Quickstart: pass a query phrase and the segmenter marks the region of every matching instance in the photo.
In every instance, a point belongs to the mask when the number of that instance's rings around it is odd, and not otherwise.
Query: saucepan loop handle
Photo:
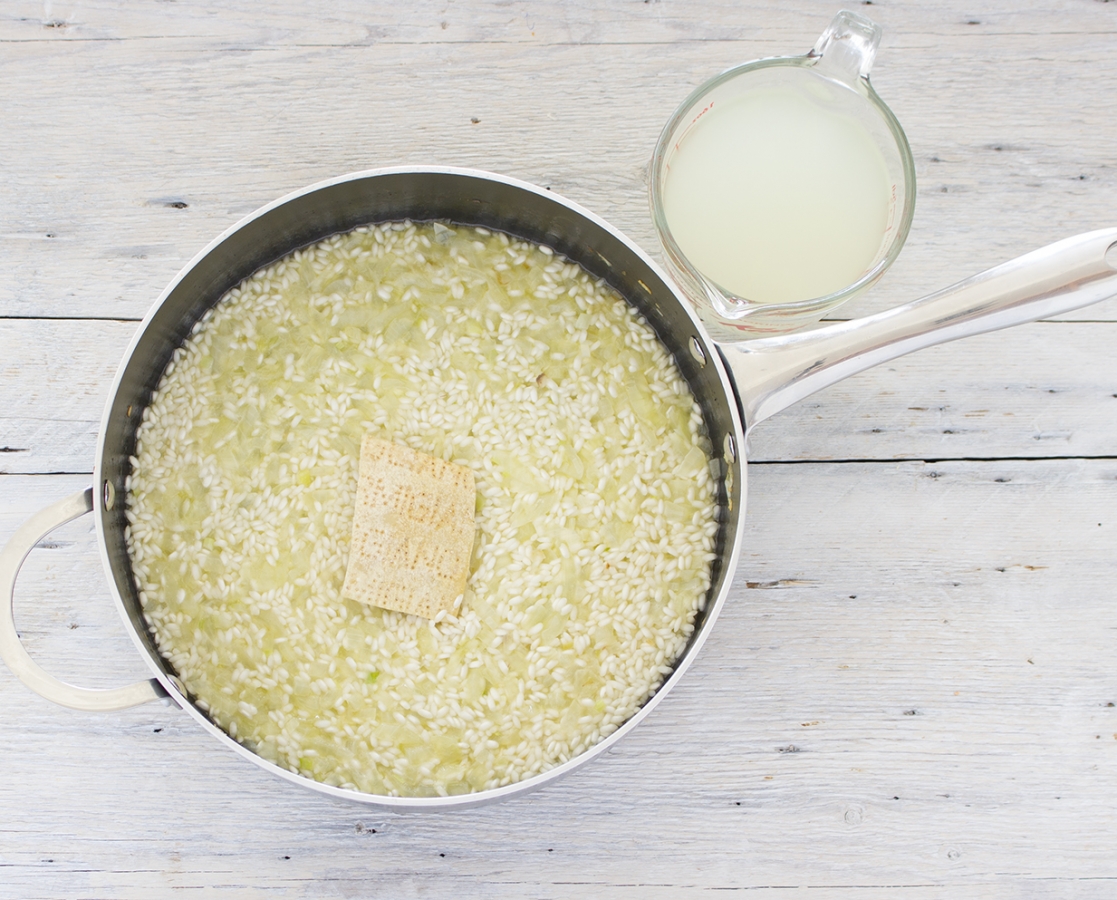
[[[45,508],[30,518],[12,537],[0,553],[0,656],[11,670],[24,684],[43,697],[63,706],[84,711],[110,711],[124,709],[167,696],[159,682],[153,679],[114,689],[90,689],[73,686],[51,676],[30,657],[20,640],[14,621],[13,603],[16,578],[25,558],[40,540],[56,528],[93,510],[92,487]]]
[[[1061,314],[1117,296],[1117,228],[1107,228],[1062,240],[1000,265],[913,302],[873,315],[809,331],[734,343],[717,343],[735,381],[738,399],[747,429],[799,400],[846,377],[905,354],[932,345]]]

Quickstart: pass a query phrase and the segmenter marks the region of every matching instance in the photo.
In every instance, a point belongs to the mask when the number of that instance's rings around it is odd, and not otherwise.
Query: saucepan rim
[[[113,597],[132,640],[170,700],[185,711],[212,736],[243,757],[286,780],[338,798],[396,809],[441,809],[477,806],[540,788],[605,752],[642,722],[679,681],[705,641],[729,592],[739,558],[746,489],[743,427],[733,382],[715,345],[670,277],[636,244],[603,219],[566,198],[525,181],[478,169],[447,166],[395,166],[358,171],[317,182],[267,203],[220,234],[194,256],[162,292],[141,323],[128,346],[110,388],[99,430],[94,471],[94,517],[100,553]],[[689,334],[669,348],[678,363],[711,368],[723,391],[721,412],[728,426],[721,447],[713,447],[714,466],[720,468],[718,560],[719,576],[713,581],[697,627],[667,677],[642,706],[611,734],[579,754],[546,771],[511,784],[467,794],[431,797],[396,796],[364,793],[315,781],[268,761],[229,735],[191,701],[185,688],[158,653],[139,611],[135,588],[122,590],[133,579],[126,556],[127,573],[118,572],[122,556],[110,553],[108,547],[121,541],[123,489],[120,466],[112,466],[106,448],[106,437],[116,424],[124,398],[130,400],[127,413],[137,422],[148,397],[122,397],[131,368],[157,316],[186,279],[233,238],[267,223],[268,217],[310,196],[358,182],[416,176],[462,180],[462,184],[485,182],[558,205],[619,242],[659,283],[650,287],[641,280],[640,286],[677,306],[672,315],[681,316]],[[309,242],[286,248],[276,259]],[[633,297],[621,292],[626,301],[640,307]],[[693,359],[680,358],[685,346]],[[192,323],[181,323],[184,336]],[[369,217],[369,222],[392,220]],[[330,236],[323,232],[315,241]]]

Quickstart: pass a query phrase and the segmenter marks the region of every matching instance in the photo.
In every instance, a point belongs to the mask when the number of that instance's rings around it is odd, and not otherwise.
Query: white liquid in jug
[[[787,303],[817,298],[849,286],[865,274],[875,261],[888,228],[892,187],[882,154],[865,127],[850,116],[828,109],[792,88],[770,87],[712,105],[683,137],[670,161],[664,188],[664,214],[676,243],[694,266],[723,289],[757,303]]]

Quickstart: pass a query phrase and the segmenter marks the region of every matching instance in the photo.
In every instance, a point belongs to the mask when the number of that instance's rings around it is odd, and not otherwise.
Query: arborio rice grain
[[[650,327],[611,289],[545,248],[481,229],[401,222],[360,228],[295,252],[241,283],[204,316],[171,361],[144,416],[129,481],[128,540],[140,601],[159,647],[199,706],[228,733],[264,758],[309,778],[368,793],[419,796],[466,793],[516,782],[564,762],[611,733],[649,698],[684,647],[706,595],[716,526],[708,444],[698,406]],[[371,608],[341,598],[361,438],[367,432],[472,468],[478,489],[476,539],[467,589],[453,613],[432,621]]]

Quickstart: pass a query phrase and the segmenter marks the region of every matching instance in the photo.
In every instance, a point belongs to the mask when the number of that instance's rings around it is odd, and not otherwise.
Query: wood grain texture
[[[1117,412],[1117,355],[1112,352],[1117,325],[1112,323],[1038,323],[939,347],[872,369],[807,399],[757,428],[749,438],[752,461],[1102,457],[1117,456],[1113,422]],[[10,398],[0,412],[0,473],[92,472],[99,422],[115,371],[136,328],[136,322],[12,319],[0,322],[0,345],[10,349],[0,361],[0,395]]]
[[[560,783],[516,801],[455,813],[406,816],[326,799],[277,780],[219,747],[179,711],[156,704],[104,716],[52,707],[0,667],[0,900],[181,897],[666,898],[737,895],[773,898],[1106,898],[1117,892],[1117,738],[1117,300],[1073,315],[937,348],[850,378],[768,421],[752,435],[747,535],[733,595],[686,679],[631,736]],[[177,271],[217,234],[263,203],[319,179],[371,166],[423,162],[479,166],[548,185],[610,220],[658,258],[646,201],[645,164],[673,107],[706,76],[745,59],[807,50],[837,8],[834,3],[698,2],[297,2],[10,0],[0,21],[0,543],[33,512],[88,485],[100,415],[117,365],[140,319]],[[914,227],[900,260],[873,292],[837,311],[839,318],[880,310],[1072,233],[1115,224],[1117,2],[875,1],[864,8],[886,28],[872,81],[903,122],[915,154],[920,187]],[[27,559],[16,590],[15,619],[29,650],[49,671],[83,686],[112,687],[147,675],[109,595],[88,517],[59,530]]]
[[[72,16],[124,30],[110,39],[69,40],[81,27],[45,28],[32,16],[6,20],[8,28],[43,38],[5,42],[3,156],[6,161],[4,240],[20,251],[0,275],[0,308],[5,314],[140,318],[177,270],[215,235],[266,201],[321,178],[380,165],[434,161],[488,168],[548,185],[597,211],[658,255],[647,207],[644,170],[663,122],[692,87],[719,69],[756,56],[799,51],[812,43],[831,12],[819,2],[796,14],[720,7],[699,16],[691,5],[631,3],[619,7],[559,6],[548,16],[536,6],[483,6],[467,15],[488,38],[424,41],[350,40],[348,21],[335,45],[314,42],[335,19],[281,10],[244,12],[217,7],[181,12],[178,4],[138,9],[134,34],[127,10],[76,5]],[[842,314],[870,311],[915,297],[1069,234],[1111,224],[1117,189],[1107,125],[1117,75],[1108,64],[1117,16],[1110,5],[1084,1],[1065,5],[1053,35],[1054,13],[1002,14],[982,25],[961,24],[979,15],[945,5],[905,23],[898,9],[879,8],[887,33],[874,72],[876,86],[904,123],[916,155],[919,193],[915,223],[904,255],[879,287]],[[598,41],[622,26],[654,35],[655,42],[583,43],[567,33],[579,16]],[[782,22],[779,34],[725,37],[723,21]],[[366,17],[395,21],[397,10],[362,6]],[[1087,318],[1117,319],[1117,304],[1094,307]],[[524,15],[535,16],[539,40],[522,36]],[[681,36],[670,24],[671,15],[691,23]],[[990,32],[993,20],[1018,30]],[[171,35],[157,37],[162,15]]]
[[[1109,798],[1117,793],[1117,710],[1112,668],[1117,642],[1114,606],[1117,463],[991,462],[986,463],[765,465],[754,468],[746,552],[734,594],[689,676],[644,725],[602,759],[538,794],[481,810],[426,816],[386,814],[304,794],[223,751],[180,713],[156,705],[102,717],[53,708],[0,671],[0,707],[8,724],[0,733],[3,886],[0,897],[65,896],[36,890],[48,872],[76,896],[136,897],[168,889],[233,896],[346,896],[375,884],[404,896],[667,896],[670,890],[791,886],[845,886],[839,897],[909,885],[913,897],[944,896],[934,885],[999,896],[1040,896],[1051,881],[1101,898],[1117,877],[1109,838],[1117,822]],[[35,657],[82,683],[116,683],[144,674],[110,606],[95,596],[76,605],[98,567],[92,536],[79,522],[66,542],[40,551],[17,600],[17,614]],[[81,486],[79,480],[6,477],[0,531],[8,532],[36,502]]]

